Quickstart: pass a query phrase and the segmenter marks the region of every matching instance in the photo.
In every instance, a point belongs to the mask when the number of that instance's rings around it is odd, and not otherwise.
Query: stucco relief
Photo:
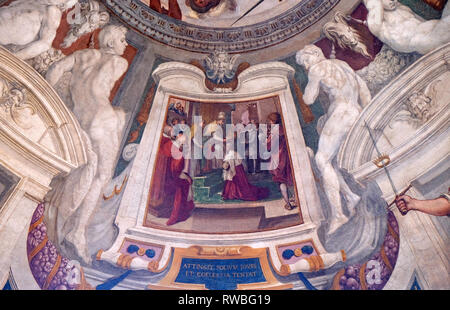
[[[45,115],[42,114],[42,107],[38,100],[27,87],[17,81],[12,80],[6,77],[7,75],[0,71],[0,117],[6,122],[13,126],[15,130],[23,135],[31,141],[40,144],[58,155],[61,150],[55,149],[54,138],[54,124],[46,119]]]
[[[380,140],[380,147],[386,150],[389,150],[401,145],[405,140],[412,136],[434,116],[442,109],[448,106],[449,92],[447,86],[450,81],[450,72],[447,72],[430,83],[423,91],[417,90],[408,95],[401,110],[400,110],[383,130],[384,135]]]
[[[419,270],[432,288],[446,286],[435,274],[446,272],[446,265],[437,263],[435,257],[445,257],[445,244],[429,218],[413,213],[403,217],[391,204],[396,193],[383,171],[371,162],[377,154],[364,126],[366,120],[378,139],[375,144],[387,154],[395,188],[402,190],[412,182],[412,193],[418,194],[418,180],[430,187],[445,178],[448,130],[448,46],[441,46],[418,60],[418,53],[402,53],[384,44],[380,52],[369,33],[355,31],[355,23],[383,39],[365,19],[363,3],[352,17],[341,11],[330,24],[331,13],[342,1],[301,1],[282,14],[263,23],[206,28],[145,7],[151,2],[104,0],[109,12],[100,2],[82,0],[69,12],[60,4],[59,32],[48,49],[32,57],[11,72],[3,63],[7,59],[20,60],[0,48],[0,138],[5,145],[0,151],[0,162],[7,158],[7,169],[22,168],[25,174],[0,215],[0,236],[17,240],[16,249],[5,247],[0,259],[0,280],[6,279],[2,271],[12,269],[10,277],[25,287],[30,283],[42,289],[159,289],[163,288],[216,289],[268,288],[293,289],[382,289],[386,287],[408,288],[404,278]],[[275,161],[237,158],[235,149],[227,153],[226,142],[235,133],[221,137],[219,128],[229,124],[238,136],[247,124],[249,140],[265,124],[281,126],[255,138],[264,141],[283,140],[280,153],[285,171],[279,171]],[[223,153],[224,158],[180,159],[169,157],[169,147],[183,153],[186,141],[206,142],[194,134],[204,130],[214,142],[207,155]],[[295,36],[313,41],[305,29],[320,23],[331,52],[316,42],[288,58],[278,61],[289,49],[283,42]],[[275,61],[266,62],[257,57],[238,65],[238,60],[252,58],[256,50],[279,48],[280,54],[270,55]],[[419,255],[424,248],[433,254],[434,269]],[[127,43],[137,50],[135,59],[124,54]],[[14,231],[15,222],[26,228],[19,237]],[[8,50],[20,52],[21,45],[6,43]],[[202,22],[215,15],[190,16]],[[116,26],[119,19],[134,30]],[[422,222],[432,242],[419,229]],[[1,14],[16,6],[10,5],[0,8]],[[195,116],[202,116],[206,122],[195,123]],[[12,252],[21,254],[11,263]],[[214,1],[223,5],[239,1]],[[262,163],[272,168],[261,172]],[[27,212],[14,212],[17,205]],[[174,55],[185,60],[172,62]],[[22,0],[13,1],[19,9]],[[209,268],[202,273],[194,268]],[[160,1],[172,5],[177,1]],[[13,222],[5,222],[11,214]]]
[[[109,13],[101,10],[99,2],[92,0],[88,2],[84,2],[79,4],[75,6],[75,9],[71,11],[68,15],[68,21],[71,26],[69,32],[64,39],[64,41],[61,45],[62,48],[67,48],[71,46],[75,41],[79,39],[82,35],[90,33],[99,28],[101,28],[109,23],[110,19]]]

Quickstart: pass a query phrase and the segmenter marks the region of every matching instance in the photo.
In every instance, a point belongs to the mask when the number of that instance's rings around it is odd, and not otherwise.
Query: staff
[[[411,185],[410,185],[403,191],[399,194],[397,194],[397,191],[393,181],[389,172],[389,171],[386,166],[389,163],[381,162],[380,161],[381,167],[377,164],[378,167],[383,168],[387,176],[392,188],[395,195],[395,200],[388,205],[388,209],[390,207],[397,201],[398,197],[402,196],[413,186]],[[366,121],[364,121],[366,127],[369,133],[369,135],[379,158],[382,158],[383,156],[380,152],[376,144],[376,141]],[[409,211],[403,211],[399,209],[399,210],[404,217]]]

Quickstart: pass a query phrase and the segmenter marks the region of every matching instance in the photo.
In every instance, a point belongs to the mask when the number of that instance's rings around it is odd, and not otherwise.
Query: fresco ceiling
[[[266,21],[278,16],[287,11],[299,5],[302,1],[294,0],[266,0],[262,1],[258,0],[250,1],[235,0],[219,1],[215,7],[207,12],[208,16],[203,16],[202,13],[198,12],[191,8],[189,0],[187,1],[181,1],[178,3],[182,14],[181,20],[187,23],[207,27],[217,28],[240,27],[258,23]],[[168,10],[170,5],[167,0],[161,1],[161,5]],[[140,0],[149,6],[150,0]]]
[[[401,191],[426,200],[437,197],[448,188],[448,140],[450,39],[441,31],[440,39],[424,45],[425,51],[395,46],[397,35],[391,42],[368,26],[370,9],[362,0],[79,0],[73,8],[57,11],[60,22],[54,25],[56,34],[40,54],[10,40],[0,46],[0,143],[0,152],[0,241],[10,239],[4,252],[21,253],[7,267],[0,257],[0,280],[14,288],[88,290],[99,289],[286,289],[363,290],[441,288],[449,285],[438,275],[448,270],[448,264],[439,260],[448,253],[448,218],[403,212],[393,203]],[[277,161],[249,158],[250,142],[245,142],[244,159],[235,158],[238,145],[229,152],[226,143],[242,134],[240,126],[256,126],[254,140],[277,146]],[[449,18],[448,1],[420,0],[400,0],[401,7],[419,21]],[[202,147],[210,142],[202,134],[217,142],[198,157],[175,158],[173,148],[182,153],[185,139]],[[16,4],[19,8],[26,0],[0,0],[0,14]],[[409,108],[410,98],[419,98],[426,109]],[[431,259],[417,253],[423,250],[433,254]],[[208,158],[221,149],[223,158]],[[257,153],[264,153],[263,144],[257,144]],[[269,126],[266,137],[259,131]],[[324,66],[311,73],[312,66]]]
[[[279,44],[294,37],[300,37],[302,33],[306,31],[305,36],[320,36],[321,19],[329,14],[331,10],[348,10],[356,6],[359,1],[319,0],[310,0],[278,2],[274,0],[267,0],[263,2],[238,1],[239,12],[232,18],[222,18],[223,12],[216,16],[206,16],[197,20],[184,15],[184,5],[180,2],[181,13],[178,19],[158,12],[139,0],[118,1],[114,0],[107,0],[104,4],[129,25],[144,34],[164,44],[190,51],[204,53],[216,50],[223,50],[230,53],[245,52],[262,49]],[[247,15],[242,16],[257,3],[261,3]],[[241,16],[242,19],[236,22]]]

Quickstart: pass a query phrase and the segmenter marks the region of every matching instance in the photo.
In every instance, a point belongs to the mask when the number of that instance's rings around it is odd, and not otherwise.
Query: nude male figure
[[[58,28],[64,11],[74,6],[79,0],[17,0],[6,6],[0,8],[0,45],[15,45],[21,48],[13,54],[24,60],[33,58],[50,49]]]
[[[328,95],[330,103],[327,113],[319,123],[325,121],[320,133],[318,150],[315,156],[315,162],[322,175],[323,185],[332,210],[332,220],[330,224],[329,232],[333,233],[349,219],[344,215],[340,195],[340,191],[344,195],[349,210],[353,215],[355,206],[361,198],[351,191],[340,173],[332,167],[332,162],[351,127],[357,119],[363,107],[370,102],[371,96],[366,84],[347,63],[336,59],[326,59],[321,49],[313,45],[308,45],[297,53],[296,57],[297,63],[303,66],[308,73],[308,81],[303,98],[305,103],[309,105],[313,105],[321,90]]]
[[[371,32],[382,41],[398,52],[408,53],[417,52],[421,54],[425,54],[440,46],[450,42],[450,7],[448,2],[444,8],[441,19],[437,20],[424,20],[413,12],[410,8],[398,2],[398,0],[363,0],[369,12],[367,19],[367,24]]]
[[[75,246],[84,260],[89,261],[86,246],[86,228],[106,185],[111,180],[122,137],[125,121],[125,114],[122,109],[113,107],[109,100],[110,93],[117,80],[125,73],[128,67],[128,62],[121,56],[124,52],[127,45],[125,38],[127,28],[120,26],[108,25],[99,33],[100,49],[85,49],[74,53],[53,64],[48,71],[46,78],[53,87],[66,72],[72,72],[69,88],[71,97],[74,105],[73,111],[83,129],[89,137],[93,152],[96,154],[97,160],[96,170],[88,173],[93,173],[92,182],[87,186],[83,184],[86,189],[77,193],[74,199],[79,205],[71,205],[69,201],[65,207],[72,211],[67,212],[69,218],[78,208],[82,211],[75,217],[76,224],[74,229],[65,236],[61,236],[60,240],[64,238]],[[73,190],[69,186],[66,190]],[[86,169],[91,169],[88,164]],[[85,182],[79,179],[79,183]]]

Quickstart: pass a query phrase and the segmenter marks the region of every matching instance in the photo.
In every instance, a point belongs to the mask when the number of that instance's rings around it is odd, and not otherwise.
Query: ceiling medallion
[[[224,28],[204,27],[191,24],[157,13],[139,0],[103,0],[106,6],[116,15],[129,25],[144,34],[164,44],[194,52],[209,53],[216,50],[220,50],[230,53],[248,52],[265,48],[282,42],[302,32],[326,15],[330,10],[340,2],[339,0],[304,0],[289,10],[275,17],[260,23],[240,27]]]

